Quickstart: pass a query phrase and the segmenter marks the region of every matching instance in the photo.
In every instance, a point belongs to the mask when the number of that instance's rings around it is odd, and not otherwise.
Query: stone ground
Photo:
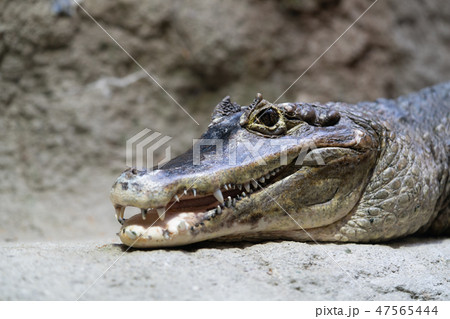
[[[345,244],[321,244],[290,242],[269,242],[260,244],[242,243],[236,244],[206,243],[170,250],[128,251],[115,240],[19,243],[1,243],[0,248],[0,267],[2,274],[0,278],[0,300],[75,300],[81,296],[80,300],[406,300],[448,300],[450,296],[450,239],[428,238],[409,238],[385,245]],[[95,280],[106,271],[105,275]]]

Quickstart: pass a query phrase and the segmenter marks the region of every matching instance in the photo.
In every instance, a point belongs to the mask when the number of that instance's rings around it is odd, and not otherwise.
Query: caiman
[[[373,243],[386,241],[413,234],[450,235],[450,184],[449,173],[450,151],[450,82],[441,84],[395,99],[382,99],[354,104],[335,102],[325,103],[286,103],[274,104],[264,100],[260,93],[249,106],[241,106],[226,97],[216,107],[207,130],[187,152],[171,160],[161,167],[146,169],[129,168],[122,173],[113,185],[110,196],[116,211],[116,216],[122,225],[118,235],[125,245],[144,248],[184,245],[206,240],[241,241],[281,240]],[[141,213],[124,220],[124,212],[127,205],[141,208]]]

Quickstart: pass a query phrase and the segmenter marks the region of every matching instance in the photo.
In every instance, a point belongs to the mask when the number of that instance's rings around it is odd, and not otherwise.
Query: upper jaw
[[[196,214],[207,219],[214,217],[219,214],[227,208],[232,208],[236,207],[236,203],[243,198],[271,183],[279,177],[282,168],[278,167],[271,170],[267,169],[263,172],[257,172],[245,178],[241,173],[241,180],[226,179],[207,185],[205,178],[199,179],[186,188],[188,183],[182,180],[171,187],[169,185],[161,186],[156,180],[151,187],[153,178],[159,174],[152,174],[147,176],[147,182],[139,184],[135,181],[127,182],[130,184],[135,184],[139,185],[140,190],[138,191],[131,186],[125,190],[122,187],[124,182],[119,179],[114,185],[111,191],[111,200],[116,210],[116,217],[122,225],[124,222],[124,214],[126,206],[133,206],[141,209],[141,217],[144,221],[148,215],[158,216],[162,221],[167,216],[186,212],[203,213],[203,215]],[[157,192],[153,191],[143,190],[143,185],[147,185],[150,190],[160,186],[159,193],[165,194],[157,199]],[[153,200],[150,200],[149,194],[151,194]],[[160,191],[165,188],[164,192]],[[136,175],[140,175],[138,171]]]

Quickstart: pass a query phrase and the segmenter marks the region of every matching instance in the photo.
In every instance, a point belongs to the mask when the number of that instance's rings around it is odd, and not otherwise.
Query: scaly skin
[[[318,104],[294,103],[271,104],[258,95],[251,105],[242,107],[226,98],[216,107],[211,124],[194,147],[159,169],[149,170],[128,169],[118,177],[111,191],[111,198],[122,226],[119,235],[123,243],[129,246],[146,248],[183,245],[205,240],[252,240],[285,239],[303,241],[380,242],[416,233],[449,234],[450,214],[450,187],[449,172],[450,150],[450,83],[445,83],[393,100],[383,99],[355,104],[337,103]],[[125,221],[123,215],[126,206],[139,207],[143,212]],[[198,147],[219,139],[222,144]],[[163,218],[159,219],[156,207]],[[226,199],[222,204],[221,195]]]

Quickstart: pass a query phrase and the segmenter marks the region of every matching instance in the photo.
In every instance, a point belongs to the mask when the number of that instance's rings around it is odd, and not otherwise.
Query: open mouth
[[[210,194],[204,195],[199,195],[195,188],[186,189],[179,191],[165,207],[141,209],[141,214],[136,214],[128,219],[124,219],[125,210],[126,206],[115,205],[116,215],[117,220],[123,225],[121,232],[125,233],[132,239],[143,236],[145,231],[145,237],[152,237],[151,233],[156,237],[162,237],[168,240],[174,234],[189,230],[193,232],[200,227],[204,226],[205,221],[210,221],[218,217],[227,212],[231,212],[236,209],[238,202],[256,193],[260,192],[264,188],[284,178],[289,172],[289,165],[274,169],[258,177],[241,184],[233,183],[227,183]]]

